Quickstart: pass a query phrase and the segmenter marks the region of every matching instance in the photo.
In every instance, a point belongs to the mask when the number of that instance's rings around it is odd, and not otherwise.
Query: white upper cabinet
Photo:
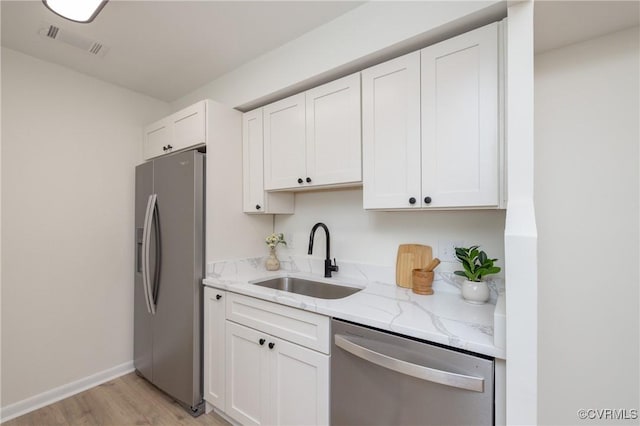
[[[363,192],[364,208],[390,208],[411,207],[409,199],[419,197],[421,172],[420,155],[420,52],[414,52],[362,71],[363,184]]]
[[[356,74],[342,78],[264,107],[264,190],[281,190],[357,184],[361,182],[360,84],[360,75]]]
[[[168,117],[151,124],[144,129],[143,153],[144,159],[149,159],[166,153],[168,147],[171,143],[172,139],[171,124]]]
[[[343,184],[361,182],[362,178],[361,167],[361,141],[360,74],[355,74],[306,91],[306,168],[305,184],[322,185]],[[311,182],[306,181],[307,177],[311,178]]]
[[[243,114],[242,125],[243,149],[243,212],[248,213],[278,213],[291,214],[294,210],[294,199],[292,193],[268,193],[264,189],[263,113],[264,109],[260,108]]]
[[[422,203],[433,207],[497,206],[499,201],[498,68],[498,24],[492,24],[426,48],[421,51],[422,145]],[[430,197],[431,203],[424,203],[425,197]]]
[[[269,190],[298,187],[298,180],[302,180],[306,175],[305,108],[305,95],[302,93],[263,107],[264,115],[264,189]]]
[[[494,23],[371,68],[362,72],[363,96],[363,204],[365,209],[381,209],[496,208],[500,206],[500,179],[501,173],[499,123],[498,23]]]
[[[174,145],[173,150],[175,151],[206,143],[206,101],[202,101],[179,111],[171,116],[171,121],[173,128],[173,141]]]
[[[207,101],[203,100],[173,114],[146,127],[144,131],[143,152],[144,159],[147,159],[201,145],[205,145],[207,140]]]

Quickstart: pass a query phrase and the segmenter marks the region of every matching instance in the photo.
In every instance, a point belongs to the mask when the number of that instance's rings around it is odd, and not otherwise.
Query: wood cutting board
[[[412,288],[412,270],[426,267],[432,259],[432,250],[431,246],[416,244],[401,244],[398,248],[396,266],[396,282],[398,286],[406,288]]]

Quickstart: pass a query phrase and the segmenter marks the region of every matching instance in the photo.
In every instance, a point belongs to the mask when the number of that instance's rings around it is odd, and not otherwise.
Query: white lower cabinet
[[[286,341],[251,328],[227,321],[226,328],[227,366],[227,406],[225,412],[232,418],[245,425],[320,425],[329,423],[329,356]]]
[[[265,347],[267,336],[253,329],[228,321],[226,325],[226,338],[225,342],[227,358],[226,375],[226,392],[228,396],[225,411],[227,415],[244,425],[259,425],[270,424],[269,419],[269,365],[268,355],[271,355]]]
[[[330,318],[313,313],[237,294],[205,287],[205,346],[204,350],[205,400],[242,425],[329,425],[329,328]]]
[[[224,411],[225,407],[225,324],[226,291],[205,287],[204,292],[204,372],[204,399],[217,408]]]
[[[227,354],[226,385],[227,397],[226,414],[244,425],[316,425],[329,424],[329,356],[283,340],[251,328],[227,320],[226,329],[226,348]]]
[[[329,356],[280,339],[275,339],[275,344],[271,358],[271,376],[269,396],[271,400],[269,406],[273,408],[269,423],[276,425],[329,425]]]

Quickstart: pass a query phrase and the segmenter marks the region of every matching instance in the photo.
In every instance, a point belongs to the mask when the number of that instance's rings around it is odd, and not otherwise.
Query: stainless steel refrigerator
[[[204,275],[204,218],[205,154],[195,151],[187,151],[152,160],[136,167],[135,180],[135,257],[134,364],[137,373],[173,398],[195,417],[204,411],[202,377],[202,325],[203,293],[201,281]]]

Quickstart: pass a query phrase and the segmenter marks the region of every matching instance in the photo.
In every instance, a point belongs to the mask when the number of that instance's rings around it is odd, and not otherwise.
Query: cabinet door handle
[[[216,300],[220,300],[222,297],[222,295],[218,294],[216,296]]]
[[[427,195],[424,199],[424,203],[426,204],[430,204],[432,202],[432,198],[428,196]]]
[[[260,338],[262,339],[259,339],[259,343],[261,346],[264,345],[264,344],[266,340],[264,338]]]
[[[168,146],[167,144],[167,149],[170,150],[173,148],[170,144]]]
[[[409,200],[409,203],[413,205],[414,204],[416,203],[416,199],[413,197],[412,196]]]
[[[300,184],[304,183],[303,182],[302,178],[298,178],[297,182]]]
[[[275,345],[275,343],[273,342],[271,342],[268,344],[269,348],[269,349],[273,349]]]
[[[312,181],[310,177],[306,177],[306,181],[307,183],[311,183],[311,181]]]

